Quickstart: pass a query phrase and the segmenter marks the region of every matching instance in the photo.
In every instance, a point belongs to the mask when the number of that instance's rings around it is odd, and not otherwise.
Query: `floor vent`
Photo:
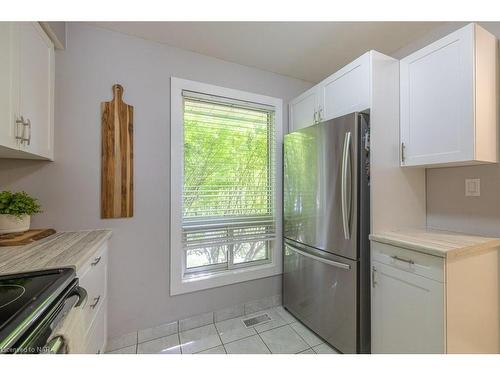
[[[269,315],[264,313],[264,314],[254,317],[246,319],[243,319],[243,322],[247,328],[249,328],[255,326],[255,325],[270,321],[272,320],[270,316]]]

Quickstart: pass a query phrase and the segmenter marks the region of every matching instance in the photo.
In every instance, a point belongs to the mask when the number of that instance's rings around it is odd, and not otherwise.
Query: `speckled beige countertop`
[[[5,274],[24,272],[53,268],[73,266],[78,271],[85,263],[112,234],[111,230],[91,230],[87,231],[67,232],[58,232],[48,237],[28,245],[18,246],[0,247],[0,275]]]
[[[418,229],[420,230],[400,230],[396,231],[371,234],[369,238],[373,241],[401,247],[412,250],[428,254],[445,258],[473,253],[473,252],[486,250],[500,246],[500,238],[495,238],[478,236],[446,231]]]

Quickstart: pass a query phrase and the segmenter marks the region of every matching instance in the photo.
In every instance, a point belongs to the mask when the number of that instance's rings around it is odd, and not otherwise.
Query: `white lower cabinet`
[[[103,300],[95,319],[87,334],[86,343],[85,354],[99,354],[104,353],[106,343],[107,327],[107,301]]]
[[[444,284],[399,269],[391,266],[374,261],[372,265],[373,278],[372,293],[372,353],[444,353]]]
[[[469,353],[500,353],[500,287],[499,281],[500,248],[483,249],[473,253],[467,251],[440,257],[378,242],[371,241],[371,353],[412,353],[419,354],[442,353],[452,354]]]
[[[444,271],[443,259],[436,257],[422,254],[388,245],[372,242],[372,260],[371,264],[372,280],[371,310],[372,320],[372,353],[445,353],[445,285],[443,281]]]
[[[87,301],[83,309],[82,323],[85,327],[82,331],[85,335],[85,353],[92,354],[103,353],[106,344],[107,334],[107,250],[108,252],[107,244],[105,244],[91,256],[87,262],[78,272],[79,284],[87,291]]]

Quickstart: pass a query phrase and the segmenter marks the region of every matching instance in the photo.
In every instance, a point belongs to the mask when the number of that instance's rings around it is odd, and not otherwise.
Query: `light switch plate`
[[[480,196],[480,179],[465,179],[465,196]]]

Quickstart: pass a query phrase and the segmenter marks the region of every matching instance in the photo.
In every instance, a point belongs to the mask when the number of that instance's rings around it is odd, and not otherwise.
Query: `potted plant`
[[[23,232],[29,230],[31,215],[41,212],[41,208],[36,198],[31,197],[25,192],[18,192],[2,191],[0,194],[0,234]]]

